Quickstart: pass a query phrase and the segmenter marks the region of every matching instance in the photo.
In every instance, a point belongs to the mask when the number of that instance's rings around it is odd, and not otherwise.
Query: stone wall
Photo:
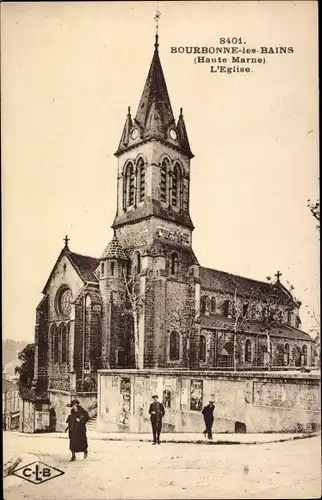
[[[244,424],[248,433],[267,432],[309,432],[320,428],[320,376],[315,374],[293,373],[228,373],[193,371],[187,372],[179,371],[175,374],[169,370],[145,370],[139,373],[132,370],[100,370],[98,389],[98,427],[101,432],[132,432],[145,433],[151,431],[148,411],[152,394],[157,393],[160,400],[169,401],[163,423],[163,432],[202,432],[204,425],[200,410],[211,398],[215,398],[215,432],[235,432],[236,423]]]
[[[72,397],[76,397],[80,402],[80,403],[87,411],[97,400],[97,393],[80,393],[72,395],[67,391],[59,391],[49,390],[50,410],[55,416],[56,425],[54,430],[58,432],[64,432],[66,427],[66,420],[70,412],[70,408],[66,406],[71,402]],[[90,412],[90,417],[94,415],[91,414],[94,412]]]

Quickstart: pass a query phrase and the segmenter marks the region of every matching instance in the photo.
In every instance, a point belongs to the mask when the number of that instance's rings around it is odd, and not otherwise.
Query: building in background
[[[2,398],[3,414],[3,430],[11,430],[19,428],[20,410],[20,404],[19,389],[17,384],[7,379],[3,376],[2,382],[3,392]]]

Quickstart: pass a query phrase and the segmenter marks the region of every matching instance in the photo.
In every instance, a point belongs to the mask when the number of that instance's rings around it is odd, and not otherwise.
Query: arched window
[[[232,367],[233,365],[233,361],[234,347],[232,342],[227,342],[224,346],[219,355],[218,356],[217,362],[218,366],[228,367]]]
[[[51,330],[52,332],[52,338],[53,354],[52,358],[54,363],[58,363],[59,361],[59,339],[58,330],[56,325],[53,325]]]
[[[251,363],[251,342],[248,338],[245,343],[245,362],[247,363]]]
[[[63,363],[67,363],[67,330],[66,325],[63,324],[60,329],[60,355],[61,353],[60,359],[61,357],[60,361],[63,365]]]
[[[172,205],[180,208],[181,206],[181,170],[178,164],[176,164],[173,171],[172,182]]]
[[[290,348],[288,343],[286,343],[284,349],[284,363],[286,366],[289,365],[290,359]]]
[[[101,275],[104,276],[104,262],[102,262],[101,265]]]
[[[137,164],[138,180],[139,199],[139,203],[140,202],[144,201],[145,197],[145,167],[144,162],[142,158],[140,158]]]
[[[307,346],[305,345],[303,345],[302,350],[302,363],[303,365],[307,365]]]
[[[111,275],[112,276],[114,276],[115,264],[113,261],[110,263]]]
[[[199,354],[200,361],[205,362],[206,362],[206,339],[205,335],[200,335],[200,339]]]
[[[162,161],[161,168],[160,191],[160,201],[166,203],[167,201],[168,181],[167,183],[170,161],[166,158]]]
[[[225,300],[223,304],[223,315],[227,317],[230,315],[231,315],[231,304],[230,300]]]
[[[251,309],[251,318],[254,319],[257,317],[257,309],[256,305],[253,305]]]
[[[212,313],[216,312],[216,301],[215,297],[212,297],[211,300],[211,312],[214,312]]]
[[[126,168],[125,173],[123,184],[123,205],[124,209],[134,204],[134,194],[135,190],[134,181],[134,169],[132,163],[129,163]]]
[[[139,252],[137,251],[135,251],[133,255],[133,273],[136,274],[140,273],[141,271],[141,256]]]
[[[201,313],[205,313],[206,309],[206,297],[204,296],[202,296],[200,300],[200,311]]]
[[[172,275],[176,275],[178,274],[179,262],[178,254],[174,252],[171,255],[171,273]]]
[[[244,302],[243,307],[243,316],[244,318],[247,314],[249,306],[249,303],[248,302]]]
[[[180,337],[177,331],[172,331],[170,335],[170,348],[169,352],[170,360],[179,360],[180,354]]]
[[[292,313],[293,312],[289,311],[287,313],[287,321],[288,325],[291,325],[292,319]]]

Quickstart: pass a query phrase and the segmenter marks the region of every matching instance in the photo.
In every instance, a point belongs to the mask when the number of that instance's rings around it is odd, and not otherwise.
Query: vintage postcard
[[[1,6],[1,46],[3,242],[3,379],[4,499],[9,500],[188,499],[321,498],[320,395],[320,296],[319,253],[320,237],[317,2],[311,1],[192,1],[58,2],[3,2]]]

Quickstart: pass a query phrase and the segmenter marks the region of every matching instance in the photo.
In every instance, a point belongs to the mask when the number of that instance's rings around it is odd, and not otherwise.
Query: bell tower
[[[189,212],[190,184],[190,160],[193,158],[184,121],[182,107],[178,120],[175,120],[159,56],[158,34],[156,35],[153,56],[149,71],[135,117],[133,119],[129,108],[118,148],[115,155],[118,159],[117,188],[117,209],[115,218],[112,226],[123,245],[128,246],[125,242],[125,234],[133,231],[133,224],[138,224],[137,230],[141,230],[142,220],[146,221],[145,226],[145,237],[151,244],[156,234],[157,226],[161,224],[170,231],[176,232],[181,231],[186,242],[191,245],[191,235],[193,227]],[[132,229],[125,230],[130,225]]]
[[[193,157],[181,107],[179,117],[175,120],[160,60],[158,34],[156,33],[153,56],[137,111],[133,118],[129,107],[118,148],[115,154],[118,160],[117,177],[117,208],[113,224],[114,236],[109,246],[118,249],[108,261],[111,253],[110,249],[103,254],[101,264],[102,269],[123,270],[123,277],[128,276],[125,280],[101,274],[100,285],[105,304],[103,349],[112,366],[115,362],[114,349],[120,349],[117,332],[125,332],[126,328],[121,323],[122,314],[116,315],[115,311],[128,301],[133,318],[132,337],[135,341],[134,349],[138,368],[167,366],[169,355],[169,337],[172,309],[184,308],[190,290],[191,272],[198,263],[191,246],[193,226],[190,215],[190,162]],[[180,358],[174,362],[179,366],[187,366],[188,341],[183,337]],[[140,307],[133,307],[138,301],[128,296],[130,285],[138,294]],[[111,295],[116,299],[111,302]]]

